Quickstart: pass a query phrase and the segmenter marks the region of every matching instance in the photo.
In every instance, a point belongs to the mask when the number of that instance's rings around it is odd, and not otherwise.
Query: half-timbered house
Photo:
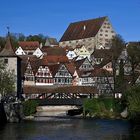
[[[58,68],[55,74],[54,75],[54,84],[57,85],[72,85],[73,76],[70,72],[65,64],[59,64],[59,67],[56,68]]]

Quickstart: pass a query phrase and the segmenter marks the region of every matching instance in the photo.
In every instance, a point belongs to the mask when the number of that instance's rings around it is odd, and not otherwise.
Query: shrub
[[[34,114],[36,112],[36,108],[38,105],[37,101],[33,100],[28,100],[24,102],[23,105],[23,111],[25,116],[28,116]]]
[[[94,116],[92,115],[99,117],[105,117],[110,118],[120,113],[118,110],[120,110],[120,104],[116,103],[115,102],[117,101],[112,98],[100,98],[96,99],[94,98],[92,99],[87,99],[84,101],[83,108],[84,109],[83,112],[85,117],[88,112],[89,114],[89,116]],[[113,111],[110,110],[113,109]]]
[[[135,117],[139,116],[140,112],[140,85],[137,85],[133,87],[127,91],[126,92],[126,98],[128,106],[128,109],[130,114],[130,118],[137,118]]]

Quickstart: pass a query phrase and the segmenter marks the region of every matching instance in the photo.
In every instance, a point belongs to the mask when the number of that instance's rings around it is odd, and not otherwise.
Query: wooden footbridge
[[[82,105],[85,98],[93,98],[97,91],[95,88],[96,87],[88,86],[67,86],[57,87],[51,86],[53,87],[41,86],[25,86],[24,89],[24,93],[28,99],[35,100],[39,103],[39,105],[45,106],[46,105],[73,105],[80,106]]]

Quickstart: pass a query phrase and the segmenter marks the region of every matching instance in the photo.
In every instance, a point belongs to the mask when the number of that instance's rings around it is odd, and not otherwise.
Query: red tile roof
[[[52,87],[42,86],[24,86],[23,88],[24,94],[32,94],[47,93],[89,93],[94,94],[98,92],[97,88],[92,86],[72,86],[58,87],[54,87],[54,85],[52,89]]]
[[[53,77],[55,76],[55,75],[58,71],[60,67],[60,64],[56,64],[54,65],[48,65],[48,66]]]
[[[43,46],[41,49],[43,53],[46,53],[48,55],[66,55],[66,50],[63,48],[58,46],[54,47]]]
[[[22,41],[18,42],[19,46],[24,50],[36,50],[39,46],[39,42],[37,41]]]
[[[72,40],[76,40],[86,38],[93,37],[97,34],[103,23],[107,17],[101,17],[99,18],[93,19],[82,21],[77,22],[73,23],[71,23],[65,32],[60,40],[60,42]]]
[[[73,75],[76,69],[74,63],[65,63],[65,65],[68,70],[73,77]]]
[[[49,62],[47,63],[50,64],[65,63],[70,61],[68,59],[67,56],[59,55],[61,56],[57,55],[59,56],[55,55],[50,56],[52,55],[49,56],[47,55],[43,57],[42,61]],[[43,63],[44,63],[45,62],[43,62]]]

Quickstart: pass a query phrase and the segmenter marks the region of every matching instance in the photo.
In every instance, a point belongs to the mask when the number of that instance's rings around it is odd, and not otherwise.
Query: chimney
[[[86,29],[86,25],[85,24],[83,28],[85,32]]]

